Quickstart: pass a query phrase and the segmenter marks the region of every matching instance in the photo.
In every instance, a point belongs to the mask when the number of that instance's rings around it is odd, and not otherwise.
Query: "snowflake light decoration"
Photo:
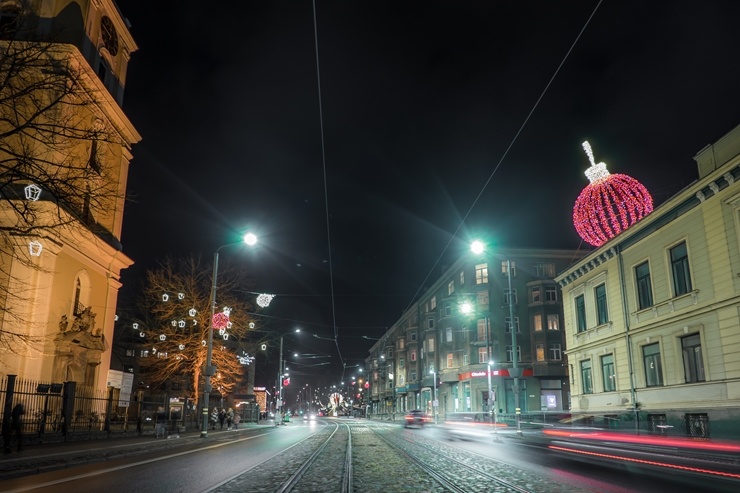
[[[256,301],[258,305],[262,308],[268,307],[275,296],[276,295],[268,294],[259,294],[257,297]]]
[[[591,182],[583,190],[575,202],[573,213],[573,224],[583,240],[594,246],[600,246],[625,230],[648,214],[653,210],[652,198],[646,188],[635,179],[623,174],[611,174],[607,171],[605,162],[595,163],[590,144],[586,140],[582,145],[592,165],[585,173]]]

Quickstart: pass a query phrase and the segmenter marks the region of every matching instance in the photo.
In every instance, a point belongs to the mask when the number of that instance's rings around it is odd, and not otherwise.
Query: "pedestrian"
[[[236,430],[240,421],[240,414],[236,413],[234,415],[234,429]]]
[[[15,431],[17,443],[17,451],[21,452],[22,448],[22,427],[21,416],[25,413],[24,409],[23,404],[19,403],[13,408],[11,415],[11,427],[13,431]],[[9,448],[9,442],[8,445]]]
[[[166,427],[166,414],[163,407],[158,407],[155,420],[155,438],[157,438],[161,435],[163,439],[165,437]]]
[[[226,415],[227,426],[227,430],[231,430],[233,421],[234,413],[232,408],[229,408]]]
[[[223,430],[224,423],[226,418],[226,410],[222,408],[220,412],[219,413],[219,417],[220,429]]]
[[[214,430],[216,429],[216,424],[219,418],[219,413],[217,408],[214,408],[211,414],[210,419],[212,427],[211,429]]]

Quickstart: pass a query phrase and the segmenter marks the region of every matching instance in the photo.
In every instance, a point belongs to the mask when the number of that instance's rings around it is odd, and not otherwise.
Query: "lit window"
[[[488,355],[487,348],[485,347],[479,347],[478,350],[479,359],[479,363],[487,363],[488,361]]]
[[[488,267],[486,263],[482,264],[477,264],[475,267],[476,280],[476,284],[481,284],[488,283]]]
[[[531,302],[533,303],[537,303],[541,302],[541,289],[538,285],[538,287],[533,287],[531,291]]]
[[[447,359],[446,357],[447,363],[447,368],[454,368],[454,353],[447,353]]]
[[[534,315],[533,316],[533,327],[535,331],[542,331],[542,315],[540,314],[536,314]]]
[[[559,330],[559,315],[555,314],[548,314],[547,317],[547,324],[548,330]]]
[[[537,344],[536,347],[536,358],[538,362],[546,361],[545,360],[545,356],[544,345],[542,344]]]

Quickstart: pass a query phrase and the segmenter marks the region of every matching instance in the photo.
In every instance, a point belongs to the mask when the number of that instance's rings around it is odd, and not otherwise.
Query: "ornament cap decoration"
[[[585,174],[591,183],[597,183],[607,179],[610,175],[604,162],[597,163],[596,164],[591,146],[588,141],[584,141],[582,145],[588,157],[591,164],[591,167],[585,171]]]

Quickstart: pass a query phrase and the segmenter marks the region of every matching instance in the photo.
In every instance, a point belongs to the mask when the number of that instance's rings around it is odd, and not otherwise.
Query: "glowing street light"
[[[209,409],[211,386],[211,378],[216,372],[216,368],[212,364],[213,332],[217,327],[215,325],[215,315],[219,251],[223,248],[237,244],[245,243],[251,247],[257,242],[257,238],[253,233],[248,233],[243,237],[242,242],[225,244],[217,248],[214,255],[211,297],[211,313],[210,326],[208,331],[206,364],[203,372],[205,377],[203,396],[201,438],[207,438],[208,432]]]
[[[508,297],[509,315],[511,326],[512,358],[512,367],[509,371],[514,380],[513,387],[515,406],[515,413],[517,429],[517,434],[521,436],[521,425],[520,420],[521,414],[519,380],[523,372],[518,368],[517,357],[517,332],[515,322],[512,283],[511,261],[507,256],[506,260],[507,266],[508,290]],[[480,240],[476,240],[471,243],[471,251],[476,254],[479,255],[485,251],[485,246]],[[489,384],[489,402],[490,400],[490,382]],[[489,375],[490,373],[490,364],[489,366]]]

